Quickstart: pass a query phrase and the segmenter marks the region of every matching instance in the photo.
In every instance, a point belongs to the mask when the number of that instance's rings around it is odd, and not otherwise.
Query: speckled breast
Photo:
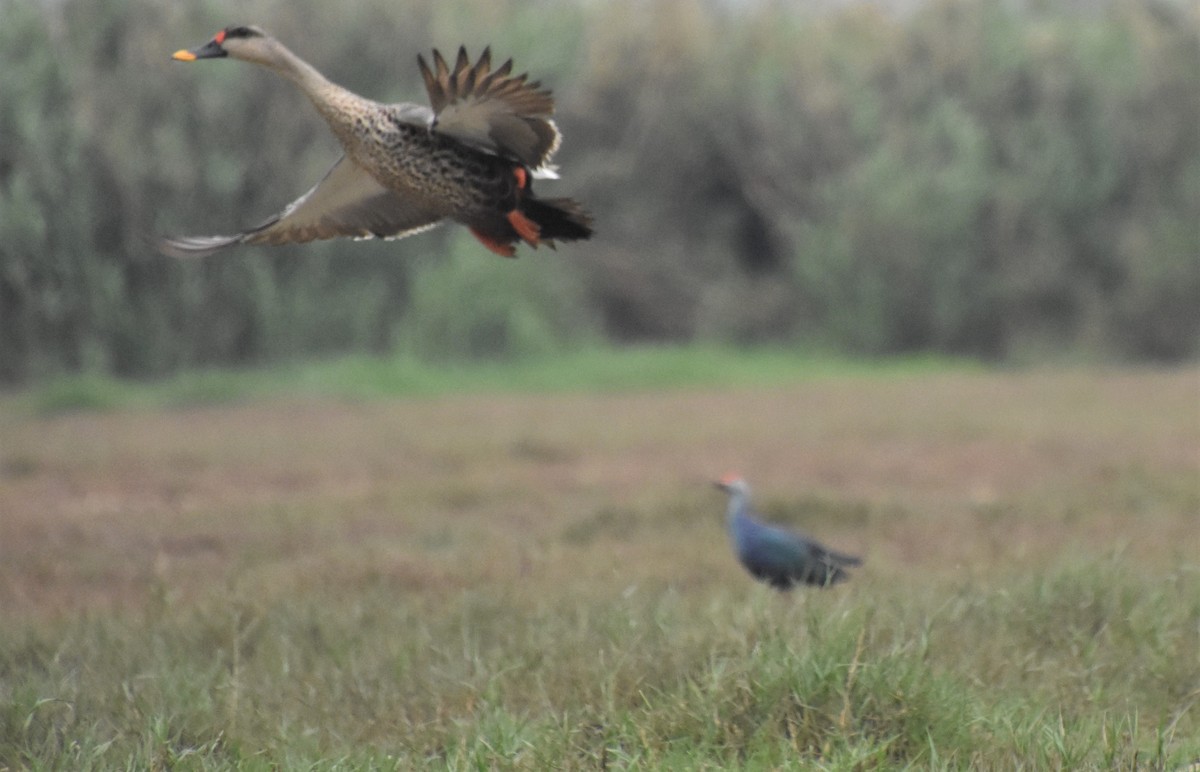
[[[514,162],[475,149],[421,126],[395,120],[382,124],[371,139],[359,146],[368,153],[371,161],[370,169],[380,182],[391,189],[419,199],[429,208],[461,221],[487,219],[499,212],[507,212],[516,206],[517,180],[513,173]]]

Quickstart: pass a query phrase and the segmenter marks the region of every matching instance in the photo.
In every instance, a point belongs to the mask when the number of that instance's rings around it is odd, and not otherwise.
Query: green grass
[[[70,770],[147,769],[1178,769],[1200,758],[1200,501],[1195,370],[989,372],[931,364],[797,366],[789,386],[760,352],[728,387],[575,391],[568,381],[538,380],[545,392],[447,394],[387,399],[269,399],[267,386],[250,400],[172,408],[166,392],[118,398],[118,405],[159,404],[155,410],[33,412],[15,400],[0,405],[0,769]],[[849,582],[831,590],[778,594],[750,580],[730,556],[712,477],[736,465],[749,475],[763,513],[867,559]],[[737,361],[721,351],[677,374],[680,363],[626,351],[677,384]]]
[[[33,410],[41,413],[143,406],[177,406],[193,404],[218,404],[279,396],[307,396],[364,399],[470,393],[616,392],[677,388],[779,385],[806,378],[854,375],[887,377],[951,368],[964,371],[978,368],[969,362],[929,356],[900,357],[887,360],[856,360],[828,354],[811,354],[779,349],[748,350],[710,346],[671,347],[595,348],[566,354],[501,362],[431,363],[408,357],[379,358],[361,356],[260,369],[194,371],[159,381],[131,382],[98,375],[65,377],[49,381],[17,397]]]
[[[998,768],[1166,768],[1200,756],[1196,685],[1200,683],[1200,585],[1195,574],[1136,575],[1118,558],[1069,564],[984,590],[961,584],[919,593],[867,582],[857,592],[782,599],[751,587],[694,595],[667,590],[595,595],[586,600],[468,592],[434,603],[381,579],[362,586],[349,603],[343,594],[318,591],[301,598],[262,599],[251,582],[239,582],[221,599],[180,610],[166,600],[136,616],[98,615],[0,633],[0,667],[6,692],[0,720],[0,764],[44,769],[345,767],[551,768],[641,767]]]

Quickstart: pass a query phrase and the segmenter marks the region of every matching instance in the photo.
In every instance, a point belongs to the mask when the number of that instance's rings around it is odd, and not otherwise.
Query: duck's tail
[[[568,198],[542,199],[526,196],[519,201],[518,206],[492,227],[471,227],[472,234],[490,250],[504,257],[515,257],[516,243],[523,241],[534,248],[544,245],[554,249],[556,240],[572,241],[589,239],[593,234],[592,219],[578,202]]]

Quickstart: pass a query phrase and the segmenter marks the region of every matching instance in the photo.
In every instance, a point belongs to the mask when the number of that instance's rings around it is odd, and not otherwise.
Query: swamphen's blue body
[[[781,590],[786,590],[797,584],[804,584],[824,587],[843,581],[849,577],[844,568],[861,564],[861,558],[833,551],[803,535],[765,524],[755,519],[750,503],[749,487],[744,479],[733,475],[723,478],[715,485],[730,495],[727,513],[727,526],[738,559],[753,576]]]

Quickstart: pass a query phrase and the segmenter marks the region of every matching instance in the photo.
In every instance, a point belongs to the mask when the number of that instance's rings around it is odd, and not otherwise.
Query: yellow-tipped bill
[[[192,52],[185,49],[181,49],[172,54],[172,59],[186,62],[195,61],[198,57]]]

